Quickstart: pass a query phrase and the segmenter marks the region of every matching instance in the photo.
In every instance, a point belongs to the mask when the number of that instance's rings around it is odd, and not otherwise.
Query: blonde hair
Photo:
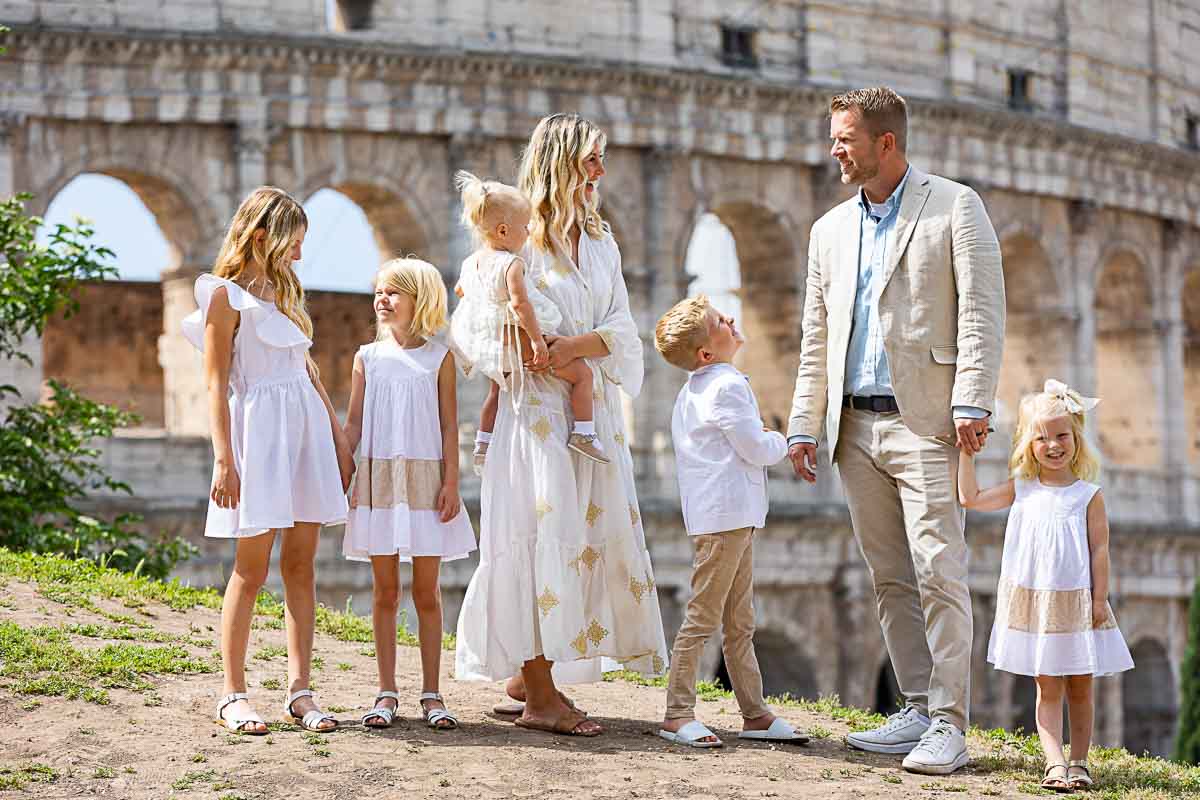
[[[537,125],[523,154],[519,172],[519,188],[531,203],[531,239],[536,247],[545,252],[554,252],[556,246],[569,253],[567,234],[575,225],[581,223],[586,233],[593,239],[600,238],[610,230],[599,213],[600,201],[598,192],[593,192],[590,201],[584,189],[588,178],[583,164],[598,145],[602,154],[607,144],[606,136],[600,128],[577,114],[556,114],[543,118]]]
[[[502,223],[514,224],[518,214],[531,208],[529,200],[516,188],[498,181],[481,179],[469,172],[461,170],[455,174],[455,187],[460,192],[463,208],[461,219],[463,225],[472,230],[478,240],[488,240],[495,227]]]
[[[1028,394],[1020,402],[1017,424],[1013,439],[1013,450],[1009,463],[1010,474],[1014,478],[1029,480],[1037,478],[1041,469],[1032,450],[1045,420],[1066,416],[1070,418],[1075,447],[1074,455],[1068,467],[1076,478],[1090,482],[1099,475],[1101,461],[1085,435],[1086,421],[1082,397],[1076,392],[1068,388],[1064,394],[1057,394],[1045,391]],[[1068,407],[1068,400],[1080,411],[1073,412]]]
[[[306,308],[303,288],[292,266],[292,253],[294,246],[308,226],[307,216],[301,204],[281,189],[269,186],[263,186],[254,190],[239,206],[227,230],[212,271],[215,276],[239,282],[252,264],[262,269],[265,279],[274,286],[274,305],[309,338],[313,338],[313,325]],[[266,232],[261,238],[255,237],[259,230]]]
[[[705,295],[679,301],[659,319],[655,328],[655,348],[669,363],[687,371],[693,371],[698,364],[696,351],[706,345],[710,338],[709,313],[713,308]]]
[[[907,130],[907,105],[903,97],[888,87],[874,87],[853,90],[836,95],[830,101],[829,110],[831,114],[843,111],[857,111],[872,138],[877,138],[888,131],[895,135],[897,150],[902,153],[906,152]]]
[[[373,283],[376,288],[382,285],[410,296],[414,298],[414,313],[409,328],[409,334],[429,338],[445,326],[447,315],[447,291],[440,272],[430,263],[412,256],[404,258],[397,258],[387,261],[380,268]],[[376,323],[376,341],[383,340],[391,335],[387,325]]]

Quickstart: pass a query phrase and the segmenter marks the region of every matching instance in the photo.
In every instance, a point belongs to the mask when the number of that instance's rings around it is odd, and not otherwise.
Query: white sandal
[[[438,708],[428,709],[422,704],[426,700],[433,700],[445,704],[442,695],[437,692],[423,692],[419,698],[419,706],[422,712],[422,716],[429,727],[439,730],[452,730],[459,727],[459,723],[456,717],[446,708]],[[447,720],[451,723],[445,726],[437,724],[443,720]]]
[[[1069,761],[1067,772],[1067,782],[1071,789],[1089,789],[1093,787],[1094,783],[1087,765],[1087,759]],[[1083,774],[1071,775],[1071,769],[1083,769]]]
[[[225,718],[222,713],[224,709],[235,702],[249,699],[246,692],[235,692],[222,697],[219,701],[216,708],[217,723],[226,726],[232,733],[250,735],[265,735],[270,732],[266,729],[266,723],[257,713],[252,711],[248,716]],[[247,728],[246,725],[260,724],[264,725],[262,731],[254,727]]]
[[[399,695],[394,691],[380,690],[374,699],[373,708],[360,719],[364,727],[373,728],[383,728],[390,727],[393,723],[399,704]],[[381,699],[392,699],[396,701],[397,708],[376,707]],[[384,725],[368,725],[367,720],[377,717],[383,721]]]
[[[284,713],[296,721],[306,730],[319,733],[329,733],[338,727],[337,720],[333,715],[315,708],[307,712],[301,718],[292,712],[292,707],[295,701],[303,697],[314,697],[314,692],[310,689],[303,689],[290,694],[285,703]],[[330,720],[334,722],[333,726],[326,728],[318,727],[323,720]]]

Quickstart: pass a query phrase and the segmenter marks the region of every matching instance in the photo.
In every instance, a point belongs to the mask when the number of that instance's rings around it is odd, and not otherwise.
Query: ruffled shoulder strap
[[[197,278],[194,288],[194,295],[198,309],[183,320],[181,324],[183,334],[190,343],[203,353],[204,333],[207,316],[213,297],[218,289],[225,288],[230,306],[239,313],[262,308],[264,303],[232,281],[206,272]]]

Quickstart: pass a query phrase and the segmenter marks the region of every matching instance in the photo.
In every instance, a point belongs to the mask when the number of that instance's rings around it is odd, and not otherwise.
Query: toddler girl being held
[[[1126,671],[1134,664],[1108,603],[1109,573],[1109,530],[1101,488],[1093,482],[1099,470],[1099,461],[1085,438],[1085,415],[1099,400],[1084,398],[1057,380],[1047,380],[1043,391],[1022,399],[1010,464],[1011,479],[996,487],[979,490],[972,456],[960,452],[959,495],[964,508],[993,512],[1011,506],[1005,536],[995,619],[988,647],[988,660],[999,670],[1035,677],[1037,687],[1036,720],[1047,764],[1042,787],[1058,791],[1086,788],[1093,784],[1086,764],[1093,724],[1092,678]],[[1063,757],[1062,707],[1065,695],[1070,721],[1070,763]]]
[[[493,382],[483,408],[476,444],[476,468],[481,468],[494,426],[500,386],[508,387],[510,379],[518,382],[512,397],[520,402],[525,366],[538,371],[548,363],[547,334],[557,334],[563,318],[557,308],[528,277],[525,261],[517,254],[526,243],[531,212],[529,201],[515,188],[495,181],[483,181],[468,172],[458,172],[455,182],[462,194],[464,224],[472,229],[481,246],[463,262],[459,287],[463,297],[451,321],[452,345],[465,374],[478,371]],[[599,463],[610,463],[596,436],[593,412],[593,372],[584,360],[577,359],[549,372],[569,385],[570,404],[574,423],[567,444],[568,448]]]

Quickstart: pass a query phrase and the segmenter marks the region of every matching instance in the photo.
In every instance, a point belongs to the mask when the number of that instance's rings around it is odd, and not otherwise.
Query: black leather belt
[[[852,395],[843,395],[843,406],[877,413],[898,413],[899,409],[894,396],[886,395],[860,396]]]

